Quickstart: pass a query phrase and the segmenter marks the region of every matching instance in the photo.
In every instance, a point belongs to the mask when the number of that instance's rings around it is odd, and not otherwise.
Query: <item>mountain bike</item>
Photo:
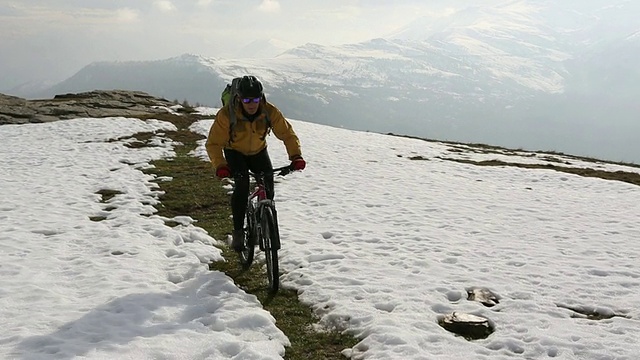
[[[264,184],[264,172],[257,173],[249,172],[249,175],[255,179],[255,188],[248,196],[244,230],[245,230],[244,249],[239,254],[241,264],[244,269],[248,269],[251,265],[254,259],[255,251],[255,246],[258,245],[260,250],[265,254],[269,290],[274,293],[278,291],[279,287],[279,275],[278,252],[280,248],[280,240],[276,208],[274,201],[267,198],[266,191]],[[278,175],[284,176],[292,171],[291,165],[273,169],[273,173],[278,172]]]

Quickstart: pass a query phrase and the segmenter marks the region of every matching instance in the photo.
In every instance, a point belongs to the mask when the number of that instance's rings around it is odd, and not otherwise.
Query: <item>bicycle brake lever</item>
[[[290,173],[291,171],[292,173],[292,169],[289,167],[287,167],[283,169],[277,174],[280,176],[284,176]]]

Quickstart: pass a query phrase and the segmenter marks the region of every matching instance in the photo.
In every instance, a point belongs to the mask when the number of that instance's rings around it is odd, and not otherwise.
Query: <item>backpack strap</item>
[[[238,99],[238,91],[239,85],[241,78],[237,77],[232,80],[230,92],[230,100],[227,105],[229,112],[229,140],[228,144],[230,145],[233,140],[233,131],[237,121],[235,110]]]
[[[263,101],[265,105],[263,109],[263,113],[265,114],[265,120],[266,124],[265,131],[262,137],[261,136],[261,140],[265,140],[268,134],[271,129],[271,122],[269,118],[268,113],[266,110],[266,97],[264,94],[262,97],[262,101]]]
[[[235,104],[236,102],[235,97],[229,102],[227,106],[229,111],[229,145],[232,143],[233,139],[233,133],[237,120],[235,110]]]

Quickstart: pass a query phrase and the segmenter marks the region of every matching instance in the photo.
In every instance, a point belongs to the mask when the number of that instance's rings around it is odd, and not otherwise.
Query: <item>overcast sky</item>
[[[383,36],[419,17],[426,16],[439,17],[467,4],[470,0],[449,0],[431,1],[428,6],[419,0],[371,0],[367,1],[345,0],[308,0],[304,1],[284,0],[192,0],[188,1],[166,0],[0,0],[0,90],[11,88],[25,82],[46,78],[55,81],[63,80],[93,61],[111,60],[145,60],[162,59],[186,53],[229,58],[234,51],[257,39],[270,38],[298,45],[311,42],[328,45],[357,42]]]

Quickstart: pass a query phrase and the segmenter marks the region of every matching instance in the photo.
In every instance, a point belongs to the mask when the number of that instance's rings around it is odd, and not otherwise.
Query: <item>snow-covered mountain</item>
[[[155,95],[216,106],[223,85],[235,76],[252,72],[264,81],[270,99],[290,117],[305,118],[318,123],[371,131],[401,133],[438,139],[488,143],[505,146],[562,151],[617,160],[640,162],[637,141],[603,132],[603,127],[620,134],[640,133],[636,100],[640,92],[640,72],[632,59],[640,59],[639,26],[632,14],[640,14],[640,3],[622,0],[607,3],[601,0],[555,2],[548,0],[515,0],[493,7],[471,7],[436,21],[419,19],[388,37],[339,46],[304,45],[270,58],[225,59],[186,55],[160,61],[92,64],[42,95],[91,90],[97,88],[121,88],[146,91]]]
[[[48,98],[58,94],[89,91],[97,89],[108,90],[112,89],[139,90],[171,100],[177,100],[181,101],[185,99],[213,103],[213,92],[214,86],[222,86],[223,82],[205,63],[216,60],[192,54],[183,54],[183,55],[163,60],[147,61],[101,62],[93,63],[85,67],[68,79],[42,92],[29,96],[39,98]]]

